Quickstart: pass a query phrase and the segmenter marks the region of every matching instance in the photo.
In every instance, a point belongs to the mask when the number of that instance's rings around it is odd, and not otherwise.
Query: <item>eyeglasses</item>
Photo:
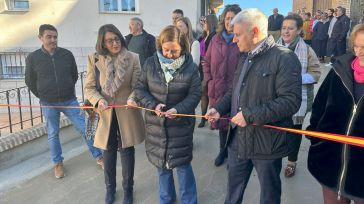
[[[179,50],[167,49],[162,47],[162,51],[164,55],[165,54],[171,53],[170,54],[175,56],[176,55],[180,54],[181,50]]]
[[[354,50],[356,50],[360,51],[364,50],[364,46],[359,46],[355,45],[353,46]]]
[[[113,45],[114,42],[118,44],[120,44],[120,40],[119,37],[115,37],[114,39],[106,39],[104,40],[105,44],[109,45]]]

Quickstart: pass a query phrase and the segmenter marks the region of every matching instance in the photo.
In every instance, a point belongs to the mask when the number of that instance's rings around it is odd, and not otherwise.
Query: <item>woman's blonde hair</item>
[[[358,24],[355,26],[354,27],[350,35],[350,41],[349,39],[350,45],[351,46],[349,47],[354,48],[354,41],[359,33],[364,33],[364,24]]]
[[[180,22],[179,21],[183,22],[186,26],[187,27],[187,31],[186,35],[187,39],[188,40],[190,44],[192,44],[194,40],[195,40],[193,36],[192,25],[188,17],[181,17],[177,19],[176,23]]]
[[[177,42],[181,47],[181,55],[187,54],[190,53],[190,45],[185,34],[181,31],[175,26],[171,25],[170,25],[163,29],[159,35],[159,36],[156,41],[156,44],[157,50],[162,51],[162,44],[166,42]]]

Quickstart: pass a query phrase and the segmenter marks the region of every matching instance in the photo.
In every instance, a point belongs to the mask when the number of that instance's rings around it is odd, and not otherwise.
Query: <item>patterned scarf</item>
[[[167,84],[174,78],[174,73],[182,66],[185,61],[185,55],[181,55],[179,58],[175,59],[173,59],[165,58],[160,51],[157,51],[157,55],[165,77]]]
[[[126,49],[122,49],[119,54],[115,57],[111,57],[107,55],[105,60],[106,74],[106,80],[105,84],[102,89],[109,97],[114,98],[116,93],[119,89],[124,80],[124,77],[126,73],[125,68],[125,66],[127,66],[125,61]]]
[[[352,64],[352,68],[354,71],[354,78],[357,83],[364,83],[364,67],[360,66],[359,62],[359,58],[357,57],[353,60]]]

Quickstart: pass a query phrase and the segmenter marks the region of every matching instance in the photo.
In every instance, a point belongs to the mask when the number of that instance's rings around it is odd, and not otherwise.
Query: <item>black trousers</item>
[[[113,110],[112,120],[109,135],[107,150],[104,151],[104,173],[106,188],[106,190],[110,191],[115,192],[116,186],[116,170],[117,156],[118,146],[121,146],[121,140],[115,110]],[[134,181],[133,180],[134,175],[135,157],[135,151],[134,147],[130,147],[126,148],[119,148],[122,170],[122,185],[124,190],[133,188]]]
[[[302,140],[302,136],[301,134],[293,133],[287,133],[289,138],[288,139],[290,148],[290,152],[288,155],[288,161],[295,162],[297,161],[299,151],[301,142]],[[294,125],[293,129],[302,129],[302,124],[298,125]]]
[[[253,167],[256,169],[261,189],[260,194],[260,204],[280,204],[281,192],[281,185],[280,174],[282,167],[282,158],[267,160],[241,159],[238,158],[238,147],[236,137],[233,132],[232,140],[229,145],[228,150],[228,163],[229,167],[228,172],[228,186],[225,204],[241,204],[243,199],[244,192],[249,180]]]

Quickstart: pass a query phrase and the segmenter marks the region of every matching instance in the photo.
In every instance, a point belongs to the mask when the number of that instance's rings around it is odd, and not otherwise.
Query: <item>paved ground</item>
[[[68,145],[64,148],[66,177],[62,179],[54,179],[53,174],[52,165],[49,161],[49,153],[44,154],[2,172],[0,170],[0,203],[9,204],[31,203],[34,204],[96,204],[103,203],[104,193],[103,172],[97,165],[86,150],[85,145],[80,146],[80,142]],[[197,182],[199,203],[206,204],[220,204],[224,201],[226,190],[226,180],[227,176],[226,163],[221,167],[214,167],[213,162],[218,150],[218,135],[216,131],[212,131],[206,127],[202,129],[196,128],[194,139],[194,158],[192,164]],[[283,185],[282,194],[282,203],[287,204],[291,204],[322,203],[322,198],[320,186],[307,171],[306,165],[308,145],[308,141],[303,139],[299,156],[297,172],[293,178],[285,179],[282,173],[282,181]],[[158,203],[157,182],[157,173],[155,167],[150,164],[147,159],[145,153],[144,144],[136,147],[135,190],[135,204],[153,204]],[[255,172],[253,172],[244,197],[243,204],[252,204],[259,203],[259,183]],[[121,168],[118,163],[118,176],[119,180],[117,190],[116,203],[121,203],[122,199],[121,182]],[[71,129],[64,129],[69,134],[77,134]],[[325,73],[327,68],[322,67]]]

